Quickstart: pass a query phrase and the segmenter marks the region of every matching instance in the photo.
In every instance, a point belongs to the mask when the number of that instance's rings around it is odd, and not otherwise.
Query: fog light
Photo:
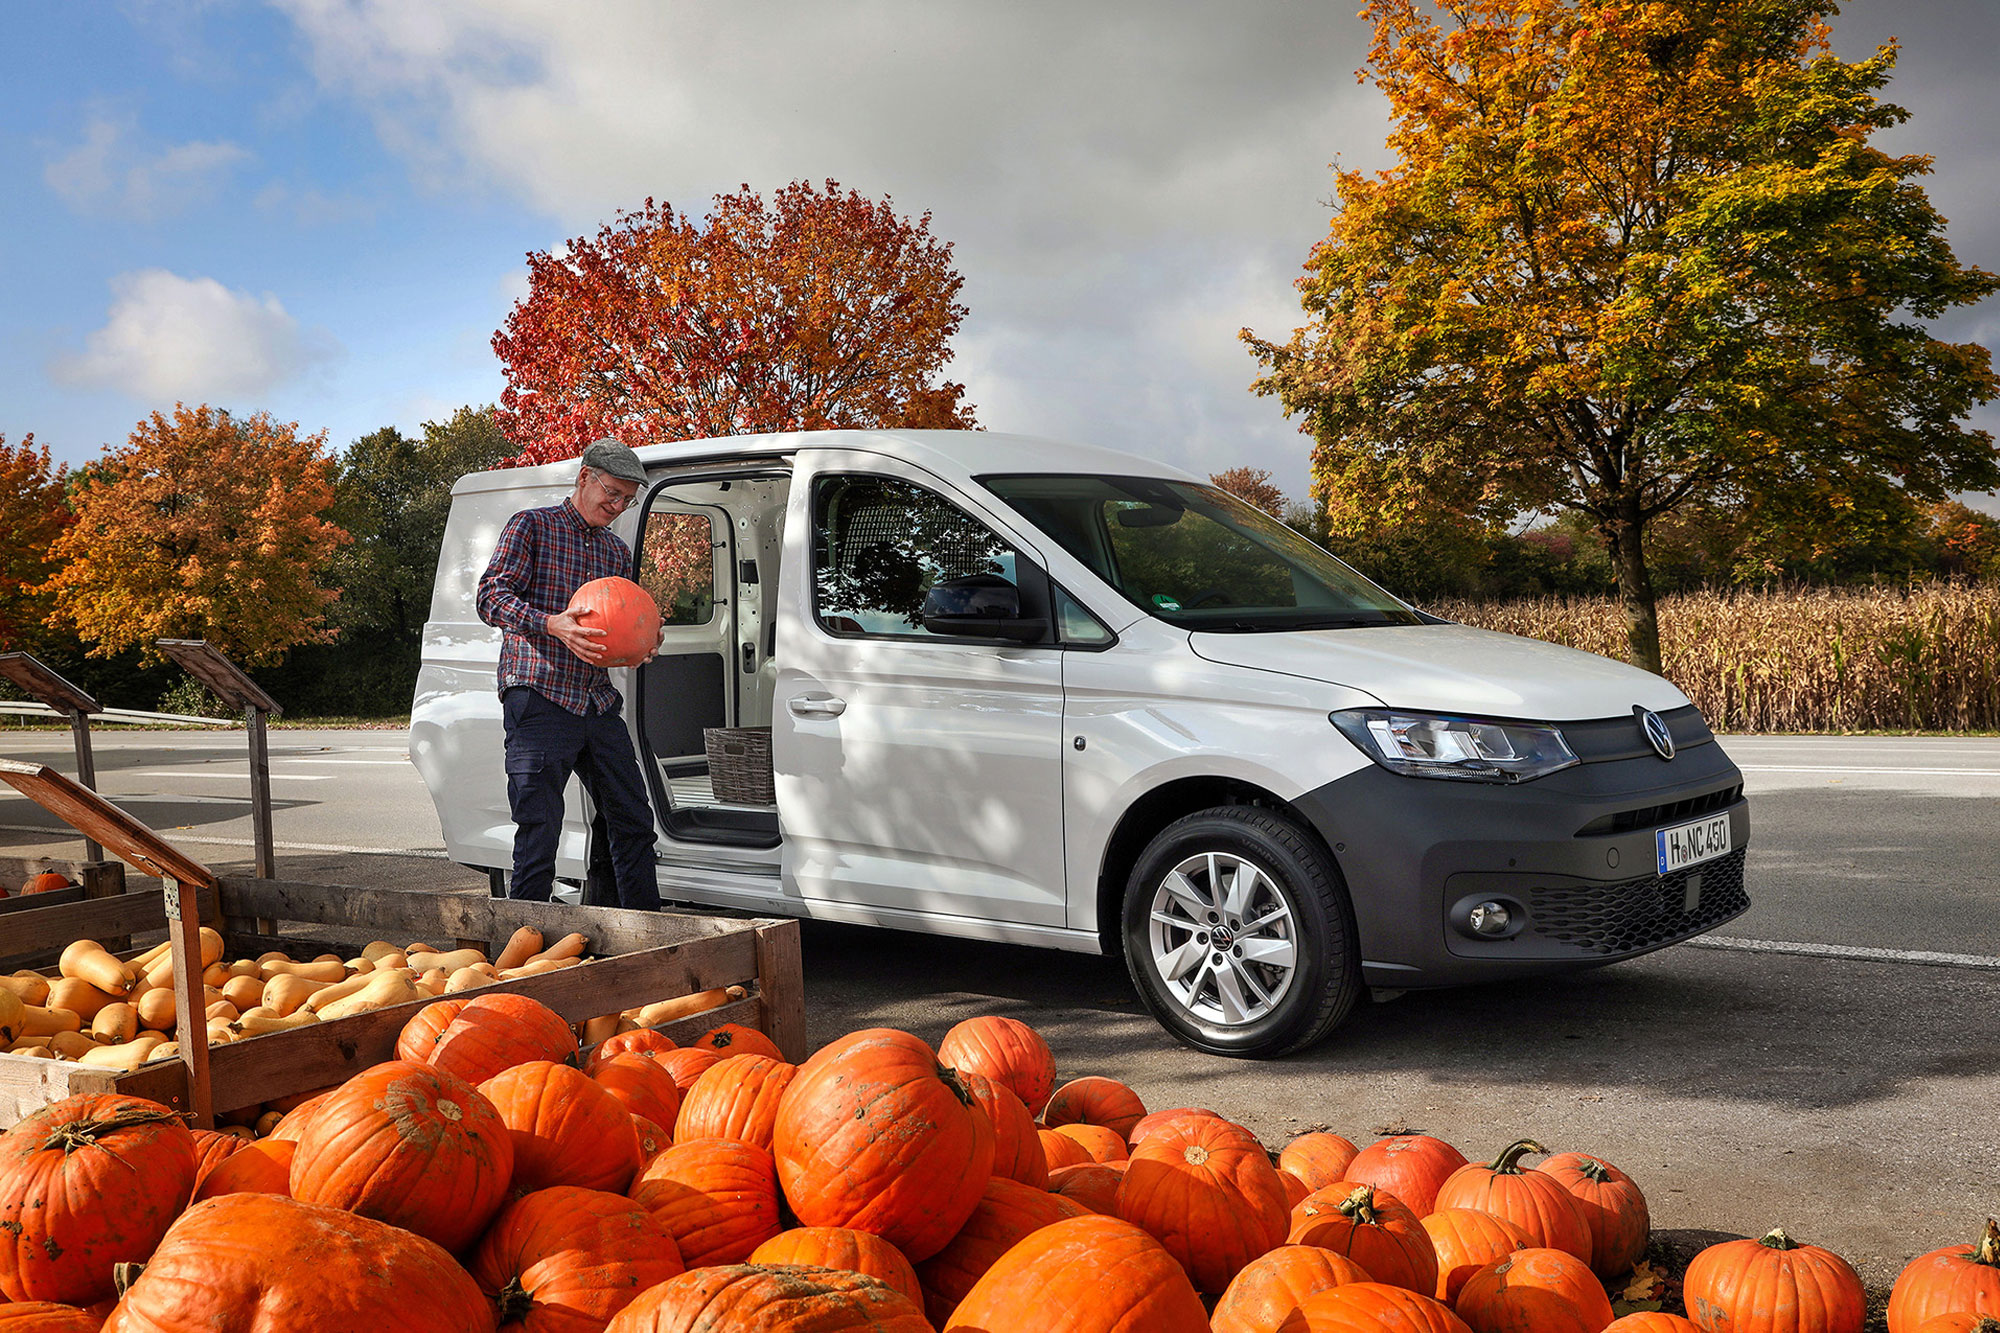
[[[1500,937],[1509,933],[1512,923],[1512,915],[1508,907],[1501,902],[1488,900],[1473,906],[1468,917],[1468,924],[1475,933],[1488,937]]]

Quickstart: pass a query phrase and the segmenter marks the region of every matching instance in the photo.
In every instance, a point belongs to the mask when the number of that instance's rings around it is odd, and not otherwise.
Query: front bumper
[[[1748,910],[1743,870],[1750,823],[1740,775],[1691,706],[1665,715],[1678,747],[1673,761],[1662,761],[1647,747],[1633,718],[1562,725],[1582,763],[1534,782],[1504,786],[1404,777],[1372,765],[1300,797],[1294,804],[1318,828],[1341,867],[1352,899],[1368,985],[1396,989],[1442,986],[1598,965],[1641,954],[1708,931]],[[1729,815],[1731,852],[1673,875],[1657,874],[1654,831],[1659,828],[1719,812]],[[1477,937],[1466,924],[1472,905],[1497,898],[1516,910],[1518,930],[1506,938]]]

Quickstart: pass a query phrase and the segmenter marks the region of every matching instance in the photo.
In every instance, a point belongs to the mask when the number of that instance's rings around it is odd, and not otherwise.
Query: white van
[[[1411,608],[1272,519],[1185,472],[1111,450],[986,432],[835,431],[678,442],[638,448],[651,480],[615,527],[668,618],[665,647],[644,667],[613,672],[657,810],[659,892],[681,902],[1125,956],[1140,996],[1173,1036],[1206,1052],[1261,1057],[1298,1049],[1326,1035],[1361,995],[1605,964],[1697,935],[1746,911],[1743,869],[1749,824],[1741,777],[1685,695],[1663,678],[1602,657],[1443,621]],[[500,634],[477,620],[474,589],[507,517],[569,494],[575,463],[467,475],[455,485],[413,710],[411,754],[433,793],[450,857],[500,876],[512,844],[495,673]],[[775,800],[759,803],[711,780],[704,730],[768,727]],[[573,785],[557,873],[580,881],[591,863],[591,813]]]

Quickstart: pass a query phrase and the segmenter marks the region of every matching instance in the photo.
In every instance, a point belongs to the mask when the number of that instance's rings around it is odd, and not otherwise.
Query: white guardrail
[[[240,727],[245,724],[241,718],[216,718],[113,708],[105,708],[89,715],[95,720],[140,725],[182,725],[193,724],[224,727]],[[69,715],[38,702],[26,701],[0,701],[0,713],[62,720]]]

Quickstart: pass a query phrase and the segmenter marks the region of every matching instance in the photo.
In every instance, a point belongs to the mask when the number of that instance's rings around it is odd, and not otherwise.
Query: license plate
[[[1659,874],[1668,874],[1728,853],[1732,850],[1730,820],[1727,814],[1721,814],[1680,825],[1655,831]]]

